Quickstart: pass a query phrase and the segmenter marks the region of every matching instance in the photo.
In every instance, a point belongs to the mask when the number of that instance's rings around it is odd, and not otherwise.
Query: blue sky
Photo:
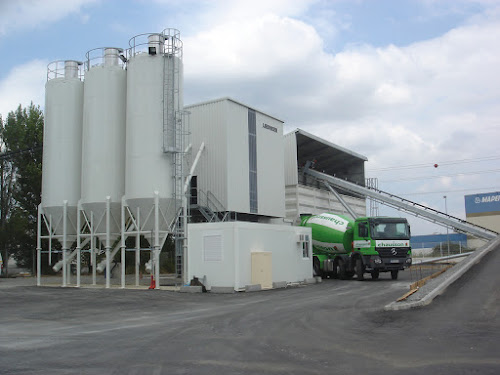
[[[191,35],[202,31],[198,22],[205,12],[209,12],[224,2],[210,1],[175,1],[69,0],[65,2],[75,5],[66,6],[67,11],[57,10],[64,1],[40,0],[1,0],[0,5],[0,47],[2,51],[2,69],[0,77],[5,77],[11,67],[35,58],[48,60],[72,56],[83,59],[82,52],[103,45],[127,46],[129,38],[136,34],[171,27],[181,30],[183,35]],[[490,2],[444,1],[425,1],[409,0],[403,1],[385,0],[345,1],[290,1],[290,3],[304,3],[302,12],[292,12],[294,18],[312,25],[323,38],[326,51],[333,53],[355,46],[366,45],[381,47],[389,45],[403,46],[416,42],[437,37],[456,27],[465,24],[470,17],[486,11]],[[33,10],[43,11],[48,16],[37,19],[37,14],[31,14],[24,24],[18,20],[30,12],[30,4]],[[246,1],[259,7],[261,2]]]
[[[0,0],[0,113],[3,117],[20,104],[27,105],[31,100],[43,108],[46,67],[50,61],[65,59],[83,60],[87,51],[96,47],[111,46],[127,48],[129,39],[137,34],[160,31],[167,27],[179,28],[184,44],[185,104],[227,96],[256,107],[285,121],[286,130],[301,128],[368,157],[367,177],[379,177],[381,188],[438,209],[444,209],[443,195],[447,196],[450,214],[464,217],[464,195],[500,190],[498,139],[500,135],[500,51],[498,47],[500,32],[500,1],[490,0],[406,0],[337,0],[197,1],[165,0],[144,1],[68,0]],[[415,222],[417,233],[444,232],[443,228]],[[395,214],[384,209],[382,214]]]

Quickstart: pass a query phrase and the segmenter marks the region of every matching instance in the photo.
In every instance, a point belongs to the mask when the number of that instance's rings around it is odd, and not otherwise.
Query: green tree
[[[15,178],[14,169],[6,151],[6,147],[3,140],[4,126],[3,120],[0,115],[0,196],[0,249],[4,263],[4,273],[8,274],[8,265],[9,251],[11,239],[9,232],[11,214],[14,206],[14,202],[13,194]]]
[[[20,105],[17,110],[9,113],[7,119],[3,125],[0,133],[4,147],[4,157],[11,168],[9,177],[13,183],[9,192],[11,196],[11,201],[6,200],[6,204],[10,204],[10,208],[6,209],[6,224],[2,231],[2,236],[7,237],[5,245],[21,266],[30,267],[33,261],[33,250],[36,242],[37,210],[41,200],[42,150],[43,138],[43,114],[40,108],[32,103],[28,108],[24,108]],[[8,236],[4,230],[8,230]]]

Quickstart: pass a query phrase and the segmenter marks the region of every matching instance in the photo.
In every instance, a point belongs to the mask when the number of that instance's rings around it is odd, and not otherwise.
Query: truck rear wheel
[[[340,278],[341,280],[345,280],[348,279],[347,275],[345,262],[341,259],[338,259],[337,262],[337,266],[335,266],[339,268],[337,268],[338,278]]]
[[[392,280],[397,280],[398,276],[398,272],[400,271],[397,270],[392,270],[391,272],[391,276]]]
[[[318,258],[316,257],[314,257],[313,260],[313,272],[314,276],[318,276],[322,277],[322,271],[320,266],[320,262]]]
[[[331,278],[336,279],[340,278],[339,277],[339,265],[338,260],[335,260],[333,266],[333,270],[330,275],[331,275]]]
[[[358,282],[359,281],[363,281],[364,279],[364,266],[361,258],[359,256],[356,260],[355,266],[355,270]]]

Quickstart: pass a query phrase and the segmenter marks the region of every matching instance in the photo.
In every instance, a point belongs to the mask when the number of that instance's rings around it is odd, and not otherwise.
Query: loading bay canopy
[[[353,182],[364,186],[365,182],[364,169],[364,162],[368,160],[366,157],[320,138],[301,129],[297,129],[292,133],[295,133],[297,148],[297,166],[305,166],[308,161],[315,161],[315,169],[322,171],[327,175],[336,176],[340,178],[347,178]]]

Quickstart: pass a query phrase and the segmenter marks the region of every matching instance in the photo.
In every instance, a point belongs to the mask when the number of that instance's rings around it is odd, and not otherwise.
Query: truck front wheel
[[[377,269],[372,271],[371,270],[371,275],[372,279],[376,280],[377,279],[379,278],[379,270]]]
[[[337,269],[337,275],[339,279],[344,280],[348,279],[347,275],[345,262],[341,259],[338,259],[336,262],[335,268]]]
[[[364,279],[364,266],[361,258],[359,256],[356,260],[355,267],[356,274],[358,281],[363,281]]]
[[[391,276],[392,280],[397,280],[398,276],[398,272],[400,271],[397,270],[392,270],[391,272]]]

